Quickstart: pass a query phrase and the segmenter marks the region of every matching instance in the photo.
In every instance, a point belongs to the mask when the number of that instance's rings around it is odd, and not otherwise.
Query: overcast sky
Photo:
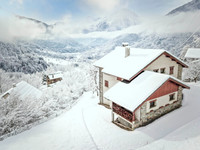
[[[59,20],[66,16],[70,15],[71,17],[76,18],[91,16],[95,16],[124,8],[129,8],[137,14],[141,16],[159,16],[164,15],[173,9],[192,0],[1,0],[0,6],[3,10],[7,12],[24,16],[29,17],[36,18],[44,21],[48,21]]]

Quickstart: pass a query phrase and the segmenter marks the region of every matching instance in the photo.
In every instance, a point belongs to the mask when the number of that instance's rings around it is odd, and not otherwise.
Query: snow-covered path
[[[168,114],[162,117],[145,127],[139,128],[133,131],[126,131],[111,123],[111,113],[109,109],[106,109],[102,106],[98,105],[98,98],[93,96],[91,93],[85,93],[79,100],[79,101],[72,109],[58,117],[35,127],[29,130],[0,142],[0,150],[83,150],[91,150],[95,149],[106,150],[120,150],[122,149],[131,150],[139,148],[154,149],[156,144],[158,142],[164,145],[166,149],[170,149],[166,141],[176,141],[177,139],[173,133],[184,133],[186,127],[191,126],[196,123],[195,128],[188,133],[192,134],[188,138],[195,136],[195,142],[200,140],[200,132],[194,132],[200,123],[200,119],[196,120],[200,115],[200,108],[199,110],[200,102],[199,98],[200,96],[200,87],[191,86],[191,90],[185,92],[185,98],[183,107]],[[183,126],[191,121],[191,123],[185,127]],[[161,149],[164,147],[158,147],[156,149]],[[184,136],[188,136],[185,132]],[[191,140],[189,144],[193,144]]]
[[[152,142],[152,138],[148,137],[144,133],[136,131],[132,132],[123,130],[115,125],[111,123],[110,116],[110,110],[106,109],[102,106],[98,105],[98,97],[92,98],[92,93],[85,93],[80,99],[77,105],[76,105],[70,110],[62,115],[58,117],[22,133],[18,135],[9,138],[1,142],[0,143],[0,150],[63,150],[78,150],[85,149],[83,150],[103,149],[130,149],[138,147],[145,145],[150,142]]]

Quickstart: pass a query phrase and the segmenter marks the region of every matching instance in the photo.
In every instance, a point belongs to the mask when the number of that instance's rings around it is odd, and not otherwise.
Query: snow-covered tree
[[[189,68],[184,70],[184,77],[183,75],[184,80],[190,81],[194,81],[195,82],[199,80],[200,80],[200,60],[198,60],[194,61],[188,62],[189,66]]]

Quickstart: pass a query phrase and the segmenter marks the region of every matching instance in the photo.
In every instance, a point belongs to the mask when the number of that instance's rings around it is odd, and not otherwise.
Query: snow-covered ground
[[[200,87],[198,86],[191,85],[191,90],[184,90],[184,99],[182,107],[158,119],[152,123],[144,127],[139,128],[133,131],[126,131],[111,123],[111,114],[110,110],[98,105],[98,97],[95,96],[90,92],[85,93],[79,100],[79,101],[72,109],[58,117],[22,133],[0,142],[0,150],[69,150],[67,149],[79,150],[83,149],[90,150],[94,149],[109,150],[120,150],[124,149],[128,150],[139,149],[171,149],[190,149],[196,150],[200,149],[200,132],[199,128],[200,124],[200,108],[199,110],[200,102],[199,98],[200,96]]]

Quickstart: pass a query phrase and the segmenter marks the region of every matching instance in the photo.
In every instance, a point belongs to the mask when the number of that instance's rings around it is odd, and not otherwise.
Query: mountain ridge
[[[172,10],[168,13],[165,15],[173,15],[183,12],[190,12],[200,10],[200,0],[193,0],[183,5]]]

